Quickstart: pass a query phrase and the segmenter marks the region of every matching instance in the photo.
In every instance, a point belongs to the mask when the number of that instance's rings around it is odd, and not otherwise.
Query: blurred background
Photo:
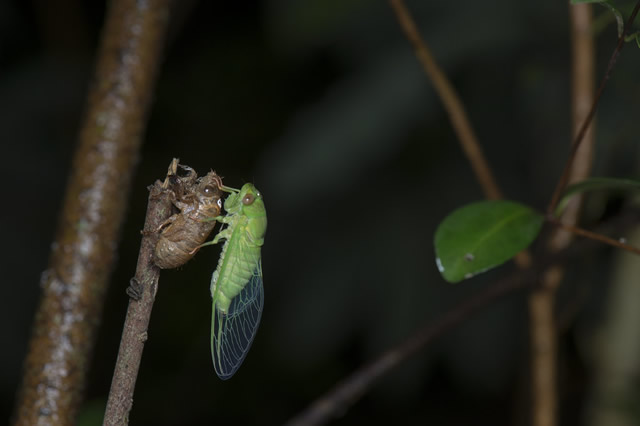
[[[176,425],[227,424],[282,424],[348,374],[510,270],[510,265],[454,286],[439,278],[431,241],[438,222],[452,209],[483,197],[431,85],[423,73],[387,2],[377,1],[272,0],[233,2],[176,1],[167,48],[133,187],[93,359],[80,425],[101,424],[128,300],[124,291],[134,273],[150,184],[164,175],[172,156],[203,174],[213,168],[233,188],[252,181],[264,195],[270,221],[263,253],[265,306],[260,329],[244,365],[229,382],[217,379],[209,352],[211,303],[208,285],[219,255],[219,247],[206,248],[180,270],[162,272],[131,416],[132,424]],[[0,419],[10,417],[38,297],[40,273],[45,269],[84,108],[105,8],[104,3],[75,0],[21,2],[0,0],[0,125],[3,154],[3,190],[0,305],[2,360],[0,364]],[[490,163],[506,196],[544,210],[567,155],[570,135],[568,3],[554,0],[466,2],[407,2],[435,56],[460,93]],[[530,414],[527,296],[522,292],[506,297],[443,336],[380,381],[334,424],[528,425]],[[628,301],[639,300],[637,261],[603,248],[570,267],[557,304],[561,318],[559,364],[560,424],[595,424],[593,412],[609,409],[629,424],[639,424],[640,319]],[[640,115],[640,51],[631,43],[623,52],[599,109],[594,175],[638,176],[637,119]],[[598,80],[616,43],[615,26],[604,8],[595,8],[596,20],[603,25],[597,41]],[[585,227],[623,208],[624,199],[592,196],[585,210]],[[609,392],[600,378],[616,373],[624,383]]]

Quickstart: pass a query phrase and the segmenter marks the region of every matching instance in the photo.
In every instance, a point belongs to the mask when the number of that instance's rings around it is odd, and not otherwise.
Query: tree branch
[[[139,291],[137,296],[138,300],[131,299],[129,303],[114,373],[105,413],[103,425],[126,425],[133,402],[133,394],[144,347],[147,337],[147,330],[158,286],[160,270],[153,261],[155,248],[157,244],[159,235],[157,231],[162,223],[172,215],[172,203],[166,186],[157,181],[151,186],[141,244],[135,276],[131,281],[132,290]]]
[[[532,385],[532,425],[537,426],[551,426],[556,424],[557,406],[557,367],[556,363],[557,351],[557,329],[554,311],[556,290],[564,276],[563,266],[553,266],[541,275],[541,284],[530,296],[529,301]],[[591,28],[592,16],[592,6],[587,4],[569,5],[572,62],[571,75],[572,86],[571,99],[573,137],[582,139],[567,172],[571,183],[586,179],[591,171],[594,146],[593,115],[589,116],[595,109],[594,93],[595,71],[595,47]],[[562,228],[554,228],[549,237],[547,247],[551,253],[564,249],[570,244],[573,235]],[[582,196],[572,198],[562,216],[562,222],[572,225],[577,224],[582,202]],[[548,220],[560,227],[561,222],[549,216]]]

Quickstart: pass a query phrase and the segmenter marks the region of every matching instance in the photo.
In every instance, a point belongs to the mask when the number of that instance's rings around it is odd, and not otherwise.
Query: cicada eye
[[[212,196],[216,194],[216,188],[212,186],[208,185],[202,189],[202,191],[203,195],[211,197]]]
[[[254,202],[255,198],[253,194],[246,194],[242,200],[242,203],[245,205],[250,205]]]
[[[168,175],[169,183],[172,185],[177,185],[179,181],[179,177],[174,174],[170,174],[172,175]]]

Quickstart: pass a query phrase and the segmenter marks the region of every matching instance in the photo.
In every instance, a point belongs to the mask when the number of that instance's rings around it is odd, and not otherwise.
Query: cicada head
[[[265,216],[266,218],[266,212],[264,202],[261,194],[252,183],[246,183],[241,189],[238,195],[238,199],[240,200],[242,212],[249,218],[255,218]]]
[[[194,192],[198,200],[199,205],[199,209],[202,209],[211,211],[210,216],[214,217],[219,215],[222,207],[221,189],[222,185],[221,179],[215,172],[211,171],[199,180],[196,188]]]

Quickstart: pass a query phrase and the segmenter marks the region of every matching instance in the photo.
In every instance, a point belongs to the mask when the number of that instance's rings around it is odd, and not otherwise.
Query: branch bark
[[[105,413],[103,425],[126,425],[133,401],[133,394],[144,347],[147,337],[147,330],[155,297],[157,292],[160,270],[153,261],[155,248],[157,244],[159,235],[157,231],[162,223],[172,215],[172,203],[165,186],[159,180],[150,189],[143,235],[135,275],[131,283],[134,290],[140,291],[138,300],[130,299],[114,373]]]
[[[533,291],[529,299],[532,384],[532,426],[552,426],[556,424],[557,408],[557,329],[554,311],[556,290],[564,278],[564,268],[560,266],[553,266],[543,273],[541,285]],[[594,146],[594,125],[593,120],[596,103],[594,91],[595,81],[595,50],[593,36],[591,29],[592,9],[588,4],[569,5],[572,60],[571,78],[572,82],[571,102],[572,114],[572,137],[576,148],[575,155],[567,170],[569,183],[577,182],[588,177],[591,171]],[[565,249],[570,243],[574,234],[562,228],[554,228],[548,242],[548,250],[552,253]],[[577,223],[582,203],[582,196],[572,198],[563,213],[561,220],[553,222],[566,224],[570,230]]]
[[[42,296],[35,320],[24,368],[24,375],[16,403],[14,425],[48,424],[73,425],[82,399],[89,359],[103,306],[103,298],[111,271],[133,171],[137,158],[165,35],[170,0],[114,0],[110,5],[103,32],[93,84],[89,92],[87,112],[82,126],[55,240],[53,244],[48,268],[42,276]]]

